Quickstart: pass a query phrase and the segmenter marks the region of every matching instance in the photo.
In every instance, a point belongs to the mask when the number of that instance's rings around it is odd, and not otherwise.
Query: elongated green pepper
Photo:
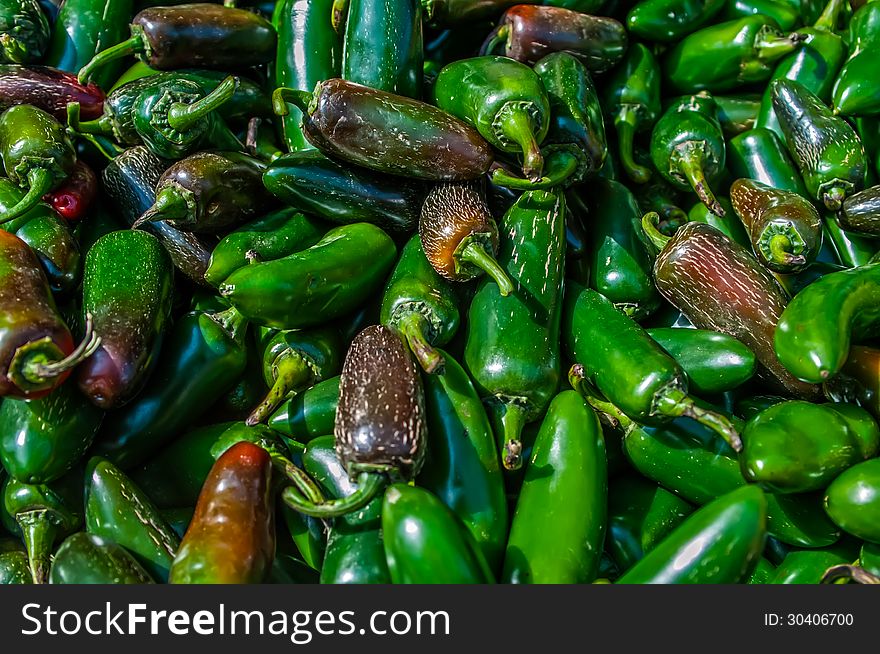
[[[699,29],[713,18],[725,5],[726,0],[708,0],[704,1],[684,0],[645,0],[635,4],[626,16],[627,29],[639,37],[648,41],[666,43],[674,42]]]
[[[824,502],[826,511],[831,519],[846,532],[871,543],[880,544],[880,522],[878,522],[878,509],[880,494],[880,459],[874,458],[851,467],[834,480],[826,490]]]
[[[880,235],[880,186],[873,186],[846,198],[840,211],[837,215],[837,220],[840,226],[845,230],[875,237]]]
[[[725,212],[714,196],[710,184],[717,180],[725,165],[726,149],[716,113],[717,106],[711,94],[702,90],[696,95],[684,98],[670,106],[654,126],[651,138],[651,158],[656,168],[669,183],[682,190],[692,189],[706,206],[716,215],[723,216]]]
[[[564,203],[561,194],[545,191],[528,191],[506,212],[499,229],[504,236],[497,259],[514,283],[514,293],[504,297],[495,283],[483,280],[470,305],[464,356],[464,363],[490,413],[504,466],[509,469],[520,468],[522,461],[521,431],[524,425],[541,416],[560,384],[559,335],[563,285],[565,237]]]
[[[800,175],[785,146],[776,133],[767,128],[757,127],[740,134],[728,141],[727,161],[730,171],[735,177],[750,179],[777,189],[793,192],[808,198],[807,192]]]
[[[880,7],[874,6],[870,3],[866,3],[855,12],[849,22],[849,33],[850,55],[837,76],[832,95],[832,101],[836,113],[852,116],[876,115],[880,110],[880,96],[873,81],[877,54],[880,50],[880,39],[878,39],[878,26],[880,26]]]
[[[267,426],[298,441],[305,443],[317,437],[333,432],[335,416],[338,403],[340,378],[337,376],[319,383],[310,389],[284,402],[269,419]]]
[[[138,585],[155,583],[149,574],[126,549],[112,541],[90,533],[80,532],[69,537],[61,544],[53,560],[49,580],[53,584],[134,584]]]

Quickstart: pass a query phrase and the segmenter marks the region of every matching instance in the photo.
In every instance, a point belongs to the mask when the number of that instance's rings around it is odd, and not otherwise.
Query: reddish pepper
[[[53,191],[43,196],[44,200],[63,218],[70,221],[76,221],[83,217],[96,196],[98,180],[96,174],[88,165],[81,161],[77,161],[71,173],[61,185]]]
[[[19,104],[29,104],[44,110],[63,123],[67,122],[67,104],[72,103],[79,103],[81,119],[86,120],[96,119],[103,115],[104,93],[95,83],[80,84],[75,75],[47,66],[32,66],[13,64],[0,64],[0,111]]]

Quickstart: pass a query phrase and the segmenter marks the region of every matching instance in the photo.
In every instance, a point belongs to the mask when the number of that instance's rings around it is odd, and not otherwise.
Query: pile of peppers
[[[880,86],[880,0],[276,0],[164,5],[112,0],[0,0],[0,583],[725,583],[880,583]]]

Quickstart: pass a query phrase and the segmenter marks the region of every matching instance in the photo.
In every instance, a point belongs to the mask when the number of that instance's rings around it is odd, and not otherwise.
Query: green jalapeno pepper
[[[381,514],[383,497],[377,496],[360,510],[335,518],[329,534],[320,573],[320,583],[355,584],[391,582],[381,535]],[[336,453],[333,436],[318,437],[309,443],[303,458],[303,467],[322,487],[330,497],[336,498],[348,496],[356,492],[358,487],[356,483],[351,481],[348,472]]]
[[[642,184],[651,178],[651,169],[636,162],[633,156],[633,141],[636,134],[651,128],[660,115],[660,69],[655,57],[645,45],[636,43],[630,47],[622,63],[611,72],[605,86],[603,106],[607,114],[613,117],[618,140],[620,162],[624,170],[632,181]],[[640,3],[637,7],[642,7],[649,3]]]
[[[757,115],[760,105],[760,97],[756,95],[734,95],[728,96],[714,95],[717,107],[717,116],[724,135],[729,138],[751,129],[755,126]]]
[[[755,486],[745,486],[722,496],[693,513],[650,552],[616,581],[620,584],[727,583],[738,583],[750,575],[760,556],[766,536],[767,502],[763,492]]]
[[[339,79],[330,79],[318,83],[312,93],[282,88],[276,90],[273,97],[276,113],[283,116],[288,112],[287,103],[292,103],[303,111],[303,132],[307,140],[323,153],[350,163],[386,173],[436,181],[451,181],[475,179],[487,172],[494,158],[491,148],[474,128],[448,113],[432,105]]]
[[[665,54],[663,62],[664,75],[674,90],[680,93],[695,93],[701,89],[717,93],[734,89],[747,84],[766,81],[772,74],[775,62],[796,49],[805,36],[796,31],[785,36],[772,18],[761,15],[753,15],[705,27],[685,37]],[[712,57],[707,56],[706,52],[712,52]]]
[[[782,30],[790,30],[797,26],[801,21],[800,11],[787,0],[731,0],[724,5],[719,15],[719,19],[726,20],[755,15],[769,16]]]
[[[873,238],[845,231],[841,226],[839,219],[835,215],[826,212],[823,216],[824,232],[839,263],[848,269],[871,264],[880,246]]]
[[[194,515],[171,566],[169,582],[175,584],[225,583],[229,584],[260,583],[266,578],[275,555],[274,513],[271,509],[270,476],[272,469],[270,455],[263,449],[251,443],[241,442],[231,447],[215,462],[200,494]]]
[[[420,237],[417,233],[405,245],[384,291],[380,313],[380,322],[399,331],[424,370],[429,373],[444,372],[444,359],[435,348],[446,345],[453,337],[458,329],[460,320],[456,297],[451,284],[436,272],[425,256]]]
[[[96,53],[79,71],[79,81],[86,81],[99,69],[116,60],[131,55],[159,70],[170,70],[186,67],[201,67],[222,70],[242,69],[266,63],[274,59],[276,48],[276,33],[268,21],[254,13],[244,10],[210,3],[196,3],[184,5],[146,8],[135,15],[130,24],[131,37]]]
[[[464,363],[489,411],[505,468],[516,469],[522,465],[522,449],[521,434],[523,426],[541,416],[559,386],[560,376],[559,334],[563,286],[565,238],[565,210],[562,194],[545,191],[529,191],[521,195],[505,215],[499,228],[503,236],[497,259],[514,284],[514,293],[504,297],[497,284],[483,279],[470,305],[464,355]]]
[[[135,556],[140,564],[157,580],[166,582],[171,564],[180,541],[178,537],[160,514],[158,509],[149,497],[130,479],[109,461],[94,456],[89,462],[86,469],[85,506],[85,526],[89,533],[106,539],[124,547]]]
[[[778,403],[751,418],[742,432],[744,447],[740,460],[744,477],[774,492],[797,493],[825,489],[837,476],[851,466],[875,455],[880,447],[880,431],[873,419],[864,409],[846,404],[816,405],[800,401]]]
[[[824,389],[828,398],[836,402],[856,402],[873,414],[876,418],[880,418],[880,350],[875,348],[857,345],[852,345],[846,361],[839,374],[825,383]]]
[[[626,25],[628,30],[640,38],[653,42],[668,43],[674,42],[699,29],[719,13],[726,4],[726,0],[644,0],[635,4],[629,11],[626,17]]]
[[[606,525],[607,488],[605,447],[598,419],[593,411],[575,391],[562,391],[550,404],[536,439],[512,520],[505,561],[504,580],[514,583],[587,583],[596,579]],[[580,509],[573,515],[568,510],[568,503],[576,498]]]
[[[776,568],[769,560],[762,556],[759,559],[753,571],[745,583],[750,584],[769,584],[775,574]]]
[[[773,576],[768,583],[775,584],[817,584],[821,582],[827,570],[832,567],[851,563],[858,553],[851,547],[836,546],[829,548],[814,550],[797,550],[789,552],[776,569]]]
[[[880,51],[878,33],[880,26],[880,8],[869,2],[859,8],[853,15],[849,23],[849,37],[850,55],[837,76],[832,95],[832,102],[836,113],[854,116],[876,115],[880,110],[880,99],[873,80],[877,55]]]
[[[17,540],[13,539],[0,538],[0,585],[18,585],[31,584],[32,580],[29,568],[27,555],[22,546]]]
[[[148,572],[126,549],[110,540],[90,533],[81,532],[68,537],[58,549],[53,560],[48,581],[53,584],[151,584],[155,583]]]
[[[124,470],[141,463],[176,435],[193,424],[214,401],[234,385],[246,365],[246,350],[241,344],[248,323],[233,309],[222,313],[190,312],[177,321],[163,346],[155,368],[147,384],[135,400],[106,420],[95,451]]]
[[[0,460],[3,466],[15,479],[28,484],[47,484],[61,477],[77,463],[91,444],[103,418],[103,413],[92,406],[75,388],[70,382],[62,385],[47,396],[29,401],[6,398],[0,406]]]
[[[284,402],[268,421],[268,427],[305,444],[314,438],[333,432],[336,411],[338,403],[340,378],[338,376],[323,381],[302,393]]]
[[[880,263],[836,272],[823,277],[807,287],[796,296],[781,314],[776,329],[774,344],[777,356],[784,366],[799,379],[813,383],[820,383],[836,375],[842,368],[849,353],[851,339],[857,339],[869,335],[880,317],[878,310],[878,292],[880,288]]]
[[[333,5],[333,0],[281,0],[275,4],[272,22],[278,38],[277,53],[272,71],[274,87],[287,87],[310,92],[319,81],[340,76],[342,41],[327,19]],[[285,144],[290,152],[299,152],[314,148],[303,135],[300,127],[302,116],[299,109],[294,109],[280,120]]]
[[[50,30],[46,16],[36,0],[12,0],[4,3],[0,10],[0,61],[7,63],[16,63],[21,64],[37,62],[41,60],[49,42]]]
[[[521,153],[523,160],[523,172],[528,179],[535,181],[541,178],[543,159],[539,146],[548,132],[550,121],[550,103],[540,77],[526,65],[505,57],[484,56],[460,60],[449,64],[441,70],[434,87],[434,100],[437,106],[476,128],[487,141],[502,152]]]
[[[797,82],[784,79],[775,79],[770,85],[773,106],[788,148],[800,171],[810,196],[823,204],[831,211],[837,211],[846,197],[863,188],[867,163],[864,149],[855,131],[842,117],[833,115],[830,109],[811,91]]]
[[[880,458],[875,458],[853,466],[841,474],[830,484],[825,493],[825,508],[828,515],[841,529],[863,540],[880,545],[880,523],[878,513],[880,493]]]
[[[758,127],[737,135],[728,141],[727,162],[731,173],[738,178],[747,178],[778,189],[793,192],[808,198],[803,182],[795,165],[777,134],[767,128]]]
[[[59,122],[48,113],[31,105],[17,105],[6,110],[0,117],[0,154],[6,174],[10,180],[28,190],[23,198],[0,215],[0,224],[18,217],[37,204],[44,195],[59,185],[72,170],[76,160],[76,154],[70,141]]]
[[[733,337],[709,330],[672,328],[655,328],[646,330],[649,336],[661,346],[681,367],[687,375],[690,389],[699,394],[713,394],[727,391],[740,386],[750,379],[755,372],[756,362],[755,355],[744,345]]]
[[[283,155],[274,160],[263,175],[263,181],[267,189],[285,203],[336,224],[368,222],[388,231],[399,232],[411,232],[418,222],[426,191],[422,182],[401,177],[385,176],[367,169],[338,163],[316,151]]]
[[[859,562],[860,566],[870,573],[876,575],[880,575],[880,547],[878,544],[866,542],[862,546],[859,558]]]
[[[880,186],[873,186],[848,197],[844,200],[841,210],[837,215],[837,221],[844,230],[875,237],[880,236]]]
[[[428,438],[425,465],[416,480],[417,485],[431,491],[459,517],[470,531],[492,570],[500,570],[508,528],[508,512],[502,476],[490,423],[477,393],[463,368],[447,354],[442,353],[446,363],[443,375],[424,376]]]
[[[710,185],[718,179],[725,165],[726,148],[716,114],[717,106],[710,93],[702,91],[696,95],[684,98],[670,106],[657,122],[652,132],[650,150],[654,166],[669,183],[682,190],[692,189],[715,215],[724,216],[723,209],[713,195]]]
[[[382,530],[385,553],[392,582],[398,584],[443,583],[474,584],[494,583],[494,577],[478,546],[469,532],[453,512],[429,491],[402,484],[395,484],[386,489],[382,509]]]

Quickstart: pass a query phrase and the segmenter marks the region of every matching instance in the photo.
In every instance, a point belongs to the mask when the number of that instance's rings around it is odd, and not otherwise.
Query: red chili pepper
[[[93,170],[82,161],[78,161],[70,174],[60,187],[42,197],[62,218],[71,221],[76,221],[83,217],[96,196],[98,182],[97,177]]]

